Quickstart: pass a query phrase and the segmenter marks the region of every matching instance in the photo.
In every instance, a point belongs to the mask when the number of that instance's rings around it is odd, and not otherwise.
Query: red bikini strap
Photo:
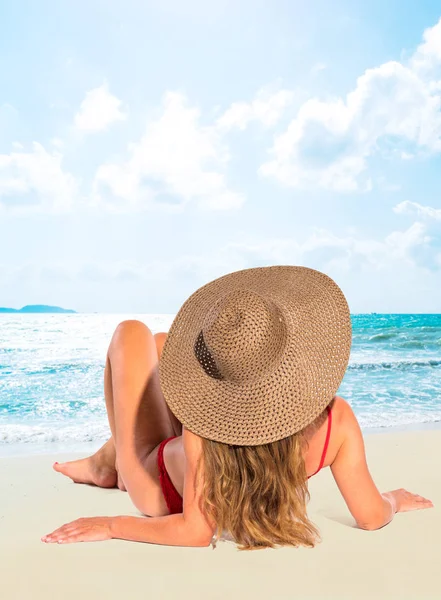
[[[325,460],[328,447],[330,438],[332,422],[332,412],[329,406],[327,406],[328,420],[328,425],[326,437],[324,446],[319,466],[316,472],[312,475],[309,477],[311,477],[319,472],[322,468]]]

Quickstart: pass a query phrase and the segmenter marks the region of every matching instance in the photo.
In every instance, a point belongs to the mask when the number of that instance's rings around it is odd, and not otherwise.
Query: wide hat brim
[[[160,385],[167,403],[173,413],[187,429],[200,436],[223,443],[238,445],[257,445],[276,441],[300,431],[315,419],[333,399],[341,383],[348,364],[351,346],[351,324],[349,308],[343,293],[334,281],[324,273],[305,267],[288,265],[251,268],[227,274],[208,283],[196,290],[183,304],[171,325],[159,362]],[[222,297],[238,290],[250,290],[277,306],[284,320],[286,335],[283,351],[276,365],[269,371],[251,381],[236,381],[211,377],[202,367],[195,354],[194,348],[210,309]]]

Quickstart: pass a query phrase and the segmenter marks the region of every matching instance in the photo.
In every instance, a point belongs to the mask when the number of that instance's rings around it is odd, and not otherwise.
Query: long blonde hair
[[[255,446],[234,446],[202,438],[202,451],[197,470],[203,465],[203,479],[201,497],[201,509],[216,526],[216,534],[212,543],[214,548],[224,529],[232,535],[240,550],[271,548],[281,545],[314,547],[319,538],[318,530],[308,518],[305,506],[309,500],[307,477],[303,455],[306,439],[303,431],[274,442]]]

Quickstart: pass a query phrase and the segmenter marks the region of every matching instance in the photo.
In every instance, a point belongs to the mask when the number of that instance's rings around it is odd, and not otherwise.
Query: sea
[[[138,319],[147,324],[154,333],[168,330],[174,318],[173,314],[0,314],[0,456],[53,452],[94,451],[110,436],[105,407],[103,381],[106,352],[115,327],[124,319]],[[441,422],[441,314],[377,314],[352,314],[353,338],[349,365],[338,393],[350,402],[363,430],[370,431],[388,431],[395,429],[438,427]]]

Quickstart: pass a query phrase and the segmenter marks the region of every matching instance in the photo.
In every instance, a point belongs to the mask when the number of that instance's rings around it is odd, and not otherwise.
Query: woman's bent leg
[[[144,503],[146,486],[150,484],[149,477],[144,467],[145,459],[155,446],[166,437],[182,434],[182,425],[171,412],[166,404],[159,386],[158,367],[159,357],[167,334],[160,333],[153,336],[147,326],[139,321],[124,321],[116,329],[111,341],[106,361],[104,384],[107,411],[112,436],[96,454],[89,458],[53,467],[75,480],[100,485],[104,482],[104,487],[112,487],[110,479],[112,474],[115,486],[117,477],[115,462],[118,467],[118,485],[123,489],[127,487],[134,503],[141,510]],[[106,467],[106,480],[96,477],[96,467]]]
[[[145,460],[152,451],[164,438],[174,435],[174,431],[167,406],[160,387],[158,369],[159,360],[155,338],[147,326],[140,321],[130,320],[122,323],[117,327],[110,343],[108,354],[110,362],[113,400],[114,438],[119,473],[133,502],[138,509],[145,512],[147,490],[157,487],[157,481],[152,481],[152,477],[145,468]]]
[[[108,356],[110,361],[113,402],[114,430],[113,434],[118,460],[124,461],[125,457],[139,456],[143,458],[166,437],[174,434],[173,428],[159,383],[158,366],[159,362],[155,340],[150,330],[144,323],[134,320],[129,320],[121,323],[114,332],[108,351]]]

